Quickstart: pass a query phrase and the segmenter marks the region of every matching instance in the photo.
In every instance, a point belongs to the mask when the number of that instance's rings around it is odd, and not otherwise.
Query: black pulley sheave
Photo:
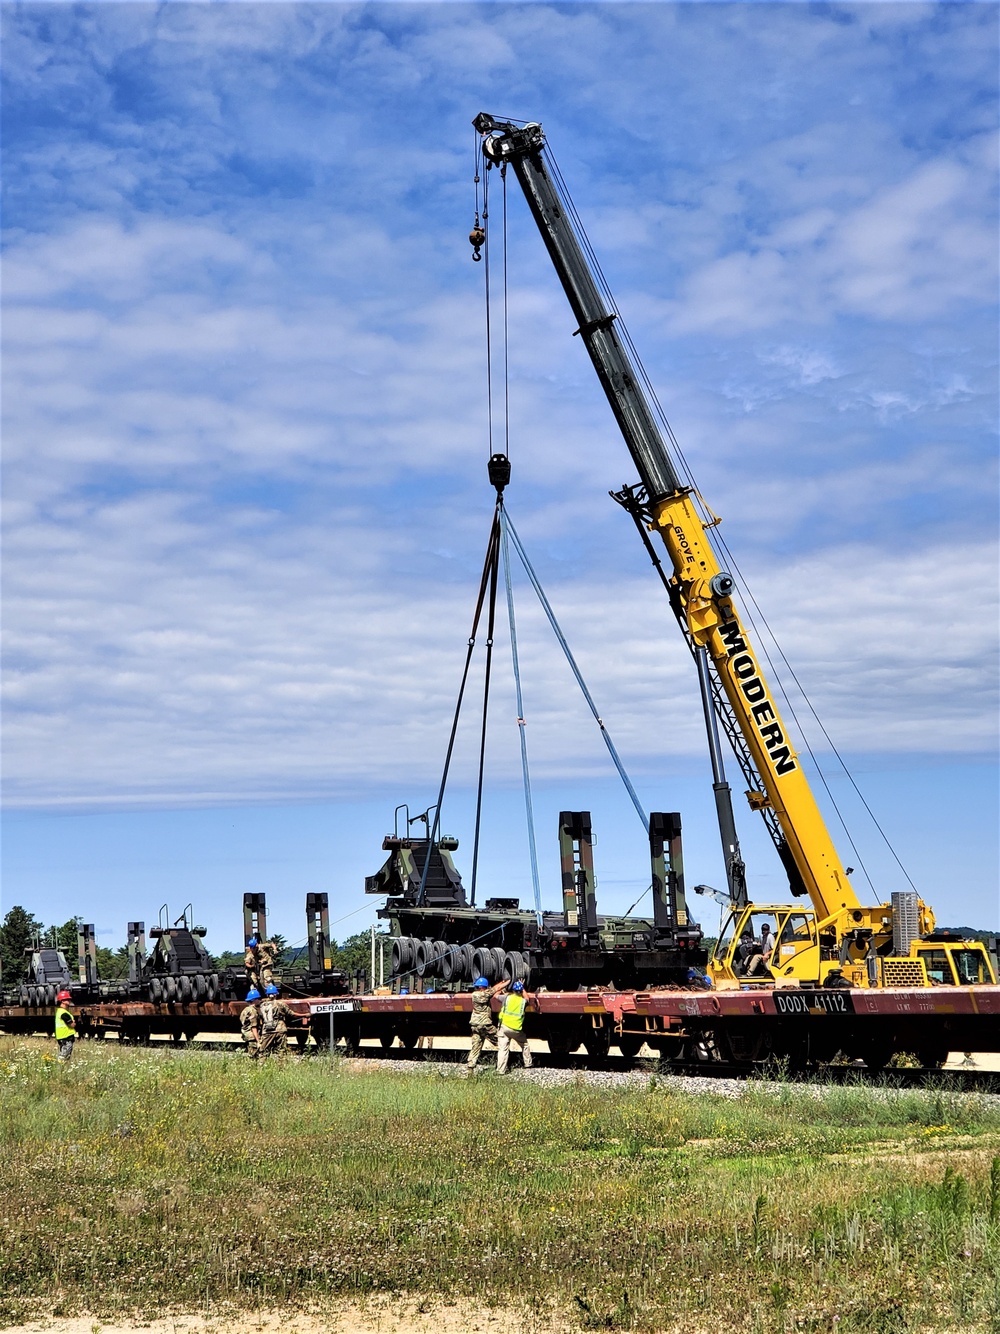
[[[488,464],[488,473],[490,482],[496,489],[498,496],[501,496],[510,479],[511,473],[511,466],[509,458],[504,453],[495,453],[490,458]]]

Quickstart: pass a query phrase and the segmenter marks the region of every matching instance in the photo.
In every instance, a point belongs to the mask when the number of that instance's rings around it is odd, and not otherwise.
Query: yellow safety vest
[[[514,1031],[521,1031],[523,1027],[523,1021],[527,1003],[522,995],[511,993],[505,997],[500,1012],[500,1021],[503,1026]]]
[[[56,1040],[63,1040],[71,1037],[75,1037],[75,1029],[70,1026],[66,1023],[66,1016],[72,1017],[70,1012],[61,1006],[55,1010],[54,1036]]]

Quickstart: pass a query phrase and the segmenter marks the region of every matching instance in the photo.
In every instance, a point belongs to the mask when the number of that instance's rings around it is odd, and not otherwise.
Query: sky
[[[299,940],[305,892],[327,889],[342,935],[374,920],[361,878],[377,869],[396,804],[421,811],[435,799],[490,520],[483,272],[466,240],[475,209],[473,117],[480,111],[540,121],[676,435],[769,627],[912,881],[948,923],[997,927],[997,6],[988,4],[178,4],[13,4],[3,6],[4,818],[2,898],[53,922],[79,913],[119,944],[126,920],[193,905],[218,950],[239,939],[241,892],[265,890],[277,928]],[[646,808],[682,811],[689,882],[723,882],[693,667],[630,520],[607,496],[635,475],[540,240],[513,181],[508,197],[509,508]],[[601,906],[624,910],[649,882],[643,833],[523,577],[514,578],[545,906],[558,902],[557,811],[592,809]],[[497,634],[481,885],[530,898],[509,647]],[[844,861],[867,868],[878,901],[907,882],[795,690],[791,699],[851,835],[819,792]],[[468,878],[477,718],[468,708],[443,817]],[[781,875],[730,766],[752,893],[780,898]]]

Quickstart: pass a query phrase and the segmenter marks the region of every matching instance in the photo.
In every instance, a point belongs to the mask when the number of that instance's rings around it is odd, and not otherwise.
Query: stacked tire
[[[393,976],[399,976],[408,972],[413,968],[415,961],[415,948],[417,943],[412,937],[395,937],[392,944],[391,961],[391,972]]]
[[[529,959],[522,951],[507,951],[500,947],[460,945],[430,938],[423,939],[403,936],[392,939],[391,972],[396,979],[412,973],[421,978],[438,978],[447,983],[471,983],[476,977],[485,976],[492,985],[503,980],[527,982],[530,969]]]

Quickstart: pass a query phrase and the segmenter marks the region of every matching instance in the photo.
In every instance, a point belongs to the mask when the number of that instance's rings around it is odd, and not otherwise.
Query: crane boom
[[[572,221],[571,212],[544,161],[545,137],[538,124],[518,125],[482,114],[472,122],[482,138],[487,166],[511,166],[517,178],[570,303],[583,340],[646,491],[646,523],[665,543],[673,573],[670,581],[691,643],[707,652],[765,790],[748,794],[752,806],[772,809],[785,840],[788,857],[813,903],[819,923],[860,908],[832,841],[733,598],[734,581],[716,557],[690,487],[683,485],[642,385],[642,377],[615,329],[616,313],[608,307]]]

